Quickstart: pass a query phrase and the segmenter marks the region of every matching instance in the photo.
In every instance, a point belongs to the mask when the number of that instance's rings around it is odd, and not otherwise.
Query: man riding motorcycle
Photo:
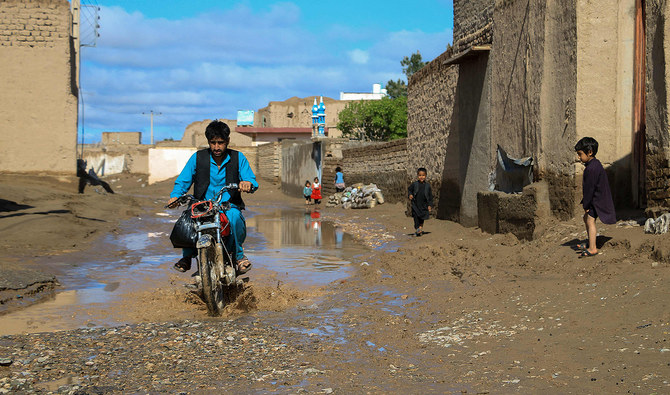
[[[221,121],[215,120],[208,125],[205,134],[210,148],[197,151],[192,155],[176,180],[168,204],[172,203],[188,191],[190,187],[194,184],[194,196],[200,200],[211,200],[226,183],[239,183],[239,191],[224,192],[223,201],[229,200],[232,208],[225,213],[230,223],[231,235],[227,241],[227,247],[236,261],[238,274],[243,274],[250,270],[252,264],[244,254],[243,245],[246,238],[246,222],[241,212],[245,207],[240,192],[249,192],[254,188],[258,188],[258,183],[246,157],[241,152],[229,149],[230,131],[228,125]],[[190,270],[192,259],[197,256],[196,248],[183,248],[182,257],[174,266],[177,271],[184,272]]]

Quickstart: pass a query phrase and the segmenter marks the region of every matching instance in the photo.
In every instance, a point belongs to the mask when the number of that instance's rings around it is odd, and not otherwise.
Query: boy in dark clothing
[[[114,192],[108,183],[100,179],[92,168],[87,172],[86,171],[87,162],[82,159],[77,159],[77,176],[79,179],[78,193],[83,194],[86,186],[88,184],[95,186],[101,185],[109,194],[114,194]]]
[[[410,201],[416,236],[421,236],[423,233],[423,228],[424,220],[429,219],[431,208],[433,205],[432,189],[426,181],[427,171],[424,167],[417,170],[417,180],[410,185],[408,189],[408,197]]]
[[[599,217],[604,224],[614,224],[616,220],[614,205],[608,181],[607,175],[600,161],[594,157],[598,150],[598,142],[594,139],[590,137],[583,137],[575,146],[575,150],[579,159],[586,167],[583,174],[583,198],[581,202],[585,212],[584,218],[588,239],[588,243],[579,244],[579,248],[583,250],[579,257],[588,257],[598,255],[598,250],[596,244],[596,237],[597,235],[595,221]]]

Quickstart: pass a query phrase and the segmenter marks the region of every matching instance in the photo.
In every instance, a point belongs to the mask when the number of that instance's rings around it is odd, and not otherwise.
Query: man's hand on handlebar
[[[176,197],[173,197],[168,200],[168,203],[166,207],[170,208],[174,208],[176,205],[176,201],[180,198]]]
[[[250,192],[252,188],[252,186],[251,182],[247,181],[240,181],[238,186],[240,191],[243,192]]]

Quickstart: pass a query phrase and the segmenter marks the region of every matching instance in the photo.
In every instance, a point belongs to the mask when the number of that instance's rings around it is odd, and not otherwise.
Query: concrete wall
[[[297,197],[302,196],[302,190],[306,180],[312,182],[314,178],[318,176],[321,165],[321,143],[303,142],[287,140],[281,142],[281,185],[282,191],[286,194]]]
[[[76,66],[70,31],[71,22],[70,3],[65,0],[44,0],[34,1],[6,0],[0,2],[0,90],[0,144],[2,150],[0,157],[0,171],[19,172],[29,172],[33,171],[63,173],[74,173],[76,169],[77,108]]]
[[[664,1],[656,0],[646,0],[646,62],[647,66],[646,101],[646,131],[647,151],[646,155],[647,203],[649,208],[653,211],[661,211],[666,212],[670,210],[670,154],[670,133],[669,125],[670,103],[668,99],[668,89],[670,85],[670,69],[667,65],[670,55],[670,24],[668,20],[670,16],[670,4]]]
[[[280,143],[276,142],[257,146],[257,153],[258,169],[257,178],[274,183],[278,183],[280,181],[281,167],[281,156]]]
[[[193,147],[187,148],[172,147],[170,148],[152,148],[148,150],[149,177],[148,180],[149,184],[165,180],[176,176],[180,173],[190,157],[197,150]]]

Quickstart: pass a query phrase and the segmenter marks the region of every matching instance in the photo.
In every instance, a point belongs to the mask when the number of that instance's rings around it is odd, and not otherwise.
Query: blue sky
[[[154,119],[155,141],[167,138],[180,139],[186,126],[192,122],[217,118],[235,119],[238,110],[257,110],[266,106],[269,101],[281,101],[294,96],[303,97],[317,95],[339,98],[339,91],[371,91],[373,83],[385,84],[389,79],[404,78],[399,60],[419,50],[426,61],[441,54],[452,40],[453,10],[452,0],[436,0],[415,2],[383,1],[222,1],[202,0],[189,2],[181,0],[83,0],[81,4],[100,5],[99,36],[95,47],[82,48],[81,82],[85,107],[85,143],[99,142],[102,131],[142,131],[144,143],[149,141],[149,118],[141,114],[152,110],[163,114]],[[82,38],[90,37],[91,7],[82,9]]]

